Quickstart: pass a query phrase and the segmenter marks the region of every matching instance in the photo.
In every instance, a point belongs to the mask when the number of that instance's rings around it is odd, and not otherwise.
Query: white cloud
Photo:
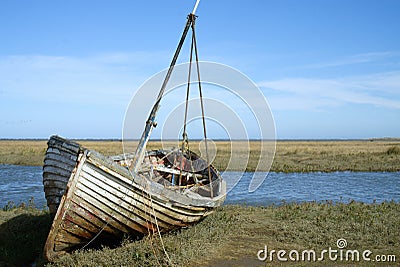
[[[103,103],[120,105],[127,102],[139,85],[155,72],[153,59],[167,57],[164,53],[158,52],[154,53],[142,52],[135,53],[116,53],[104,54],[91,57],[79,57],[32,55],[28,56],[23,55],[0,57],[0,89],[5,97],[15,97],[24,98],[34,101],[60,101],[65,103],[72,102],[87,102],[99,104]]]
[[[347,57],[332,61],[328,62],[323,62],[302,66],[299,68],[304,69],[316,69],[342,66],[358,64],[362,64],[384,60],[386,60],[390,58],[398,57],[400,56],[400,52],[392,51],[388,51],[384,52],[374,52],[364,53],[353,55]]]
[[[152,60],[167,58],[167,53],[156,52],[156,53],[141,52],[137,53],[112,53],[86,57],[31,55],[4,56],[0,58],[0,137],[16,137],[20,138],[35,137],[43,138],[55,133],[61,134],[69,137],[115,137],[120,136],[121,127],[125,110],[132,96],[139,86],[150,76],[165,66],[156,65]],[[17,122],[30,120],[31,124],[11,123],[6,122]]]
[[[400,109],[400,71],[393,71],[368,75],[331,79],[317,79],[291,78],[269,81],[265,81],[258,83],[265,93],[271,105],[273,110],[296,110],[323,109],[329,106],[336,106],[348,103],[359,104],[367,104],[389,108]]]

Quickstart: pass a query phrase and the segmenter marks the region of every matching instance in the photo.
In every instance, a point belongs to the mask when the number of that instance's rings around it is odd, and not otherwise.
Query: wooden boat
[[[47,150],[45,155],[43,171],[43,181],[45,196],[50,213],[54,217],[60,204],[62,197],[66,191],[67,185],[73,171],[78,163],[78,157],[87,149],[75,142],[56,135],[50,137]],[[200,176],[197,173],[194,177],[190,172],[190,166],[183,166],[183,171],[180,170],[180,166],[176,164],[176,162],[180,162],[177,153],[168,152],[164,150],[159,150],[155,151],[147,151],[148,155],[152,155],[150,158],[146,156],[145,161],[148,167],[149,160],[160,162],[152,166],[153,170],[163,174],[164,180],[160,180],[160,176],[155,176],[154,179],[158,179],[160,183],[163,183],[167,186],[173,186],[168,183],[174,184],[174,178],[181,174],[185,177],[180,186],[187,187],[195,186],[194,179],[197,179],[197,183],[200,184],[207,182],[203,179],[199,180]],[[128,167],[132,165],[133,155],[123,154],[109,157],[109,159],[121,166]],[[204,166],[197,166],[196,169],[205,169],[206,163],[199,158],[195,153],[191,152],[193,157],[198,159],[190,161],[199,164],[204,164]],[[169,162],[175,162],[176,168],[171,168],[172,164]],[[167,155],[165,159],[160,160],[163,155]],[[164,167],[167,160],[169,168]],[[211,169],[215,172],[218,173],[214,168]],[[153,156],[158,154],[158,158]],[[185,178],[189,176],[189,179]]]
[[[106,157],[95,151],[79,147],[76,164],[73,169],[53,222],[45,247],[45,257],[50,261],[65,253],[86,245],[95,238],[106,241],[122,237],[125,233],[140,236],[150,233],[163,232],[194,224],[212,212],[214,208],[221,205],[225,198],[225,183],[215,168],[211,167],[212,177],[212,184],[208,183],[207,168],[195,173],[180,169],[180,165],[174,165],[174,160],[182,156],[179,150],[163,150],[147,151],[142,166],[137,174],[132,176],[128,168],[122,165],[130,166],[131,159],[125,159],[121,156],[112,158]],[[182,176],[181,186],[175,185],[173,177],[177,177]],[[76,143],[64,140],[64,147],[70,146],[75,147]],[[54,139],[61,141],[61,137],[52,137],[48,144],[53,144]],[[60,160],[60,169],[64,168],[65,160]],[[190,158],[198,160],[197,156],[193,153]],[[53,154],[55,149],[51,148],[47,154]],[[50,179],[50,171],[46,177]]]
[[[162,96],[189,28],[193,30],[192,41],[196,51],[196,62],[198,62],[194,31],[194,10],[189,16],[184,31],[155,103],[146,122],[145,128],[135,153],[128,155],[121,155],[113,157],[106,157],[95,151],[87,149],[74,142],[55,136],[50,138],[45,158],[43,174],[44,189],[50,212],[55,215],[44,249],[44,255],[47,260],[51,261],[63,254],[78,248],[85,247],[93,242],[101,243],[120,238],[125,234],[140,236],[150,233],[161,233],[196,223],[209,214],[225,200],[226,192],[226,185],[219,173],[209,162],[207,153],[206,161],[184,147],[187,136],[185,131],[187,112],[185,115],[182,148],[178,149],[146,151],[146,145],[153,129],[156,125],[155,120]],[[204,111],[202,107],[202,112],[205,146],[207,151],[207,140],[205,128]],[[199,81],[199,89],[201,97],[201,87]]]

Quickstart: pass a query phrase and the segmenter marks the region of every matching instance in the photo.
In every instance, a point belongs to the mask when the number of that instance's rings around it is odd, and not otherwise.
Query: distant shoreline
[[[287,172],[328,172],[343,171],[366,172],[395,172],[400,171],[400,140],[394,139],[381,139],[365,140],[305,140],[276,140],[276,146],[261,146],[260,140],[247,142],[239,141],[234,142],[226,141],[215,141],[217,152],[213,165],[221,171],[245,171],[249,172],[260,171]],[[47,140],[0,140],[0,163],[6,164],[42,166],[47,147]],[[119,140],[108,140],[75,140],[86,148],[95,150],[107,156],[123,154],[123,142]],[[176,142],[162,141],[153,140],[148,143],[147,149],[158,149],[164,146],[176,146]],[[259,163],[261,153],[272,155],[272,147],[276,147],[273,163],[266,161]],[[190,141],[190,147],[194,152],[199,152],[199,141]],[[130,145],[128,142],[129,152],[134,152],[136,145],[134,141]],[[236,161],[230,159],[235,155]]]
[[[348,138],[350,139],[343,138],[311,139],[279,139],[271,140],[278,142],[282,141],[289,142],[316,142],[333,141],[337,142],[344,141],[344,142],[349,141],[400,141],[400,137],[385,137],[381,138]],[[79,142],[80,141],[108,142],[117,142],[123,140],[120,138],[68,138],[71,140]],[[0,141],[47,141],[49,138],[0,138]],[[242,139],[215,139],[209,138],[214,141],[221,142],[231,141],[235,142],[250,141],[248,142],[263,141],[272,141],[269,139],[248,139],[250,140]],[[177,139],[150,139],[150,141],[156,142],[165,141],[174,141]],[[139,139],[128,139],[124,141],[139,141]],[[191,141],[197,142],[203,139],[191,139]]]

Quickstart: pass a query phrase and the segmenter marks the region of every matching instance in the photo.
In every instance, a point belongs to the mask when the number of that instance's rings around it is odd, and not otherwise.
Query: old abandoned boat
[[[188,17],[184,31],[157,99],[151,111],[137,149],[134,154],[106,157],[93,150],[87,149],[76,143],[57,136],[50,137],[45,158],[43,176],[44,189],[50,212],[55,215],[44,249],[44,255],[47,260],[51,261],[63,254],[86,246],[95,240],[100,243],[120,238],[125,234],[140,236],[147,234],[165,232],[196,223],[209,214],[225,200],[226,185],[219,173],[210,163],[208,159],[203,159],[183,146],[187,140],[186,131],[183,132],[182,147],[168,150],[163,149],[146,151],[146,145],[153,129],[159,104],[181,48],[189,28],[192,27],[192,45],[196,51],[196,62],[198,62],[194,31],[195,11],[198,1],[194,10]],[[202,108],[203,126],[205,130],[204,110]],[[184,129],[186,129],[186,113],[185,115]],[[199,81],[199,90],[201,96],[201,86]],[[204,129],[205,140],[208,140]]]
[[[131,234],[141,236],[149,233],[164,232],[195,223],[212,212],[214,208],[220,206],[225,198],[225,184],[217,170],[211,166],[211,184],[208,178],[208,168],[204,168],[200,171],[192,172],[180,168],[181,157],[189,158],[188,154],[184,156],[179,149],[167,151],[163,150],[147,151],[140,169],[133,176],[125,165],[129,166],[132,159],[112,158],[103,156],[95,151],[86,149],[79,145],[76,165],[73,169],[53,222],[45,247],[45,257],[50,261],[66,252],[85,246],[95,237],[101,240],[119,239],[125,234]],[[75,147],[76,143],[64,139],[63,146]],[[197,163],[199,158],[194,153],[189,156]],[[49,140],[63,140],[59,137],[53,137]],[[182,177],[180,186],[175,183]],[[61,161],[59,166],[63,166],[65,162]],[[47,180],[51,174],[47,172]],[[200,160],[203,165],[207,162]],[[51,154],[55,153],[52,147]]]

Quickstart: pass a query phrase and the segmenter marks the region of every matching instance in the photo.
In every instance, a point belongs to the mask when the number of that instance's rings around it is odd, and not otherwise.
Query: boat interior
[[[212,165],[207,164],[207,162],[195,153],[189,150],[183,153],[180,149],[174,149],[168,150],[160,149],[158,150],[154,150],[146,151],[144,159],[139,169],[138,174],[146,178],[161,184],[165,187],[172,189],[186,190],[189,189],[205,197],[210,197],[218,195],[219,189],[219,185],[221,177]],[[128,168],[130,167],[133,161],[133,154],[126,154],[113,157],[113,160],[117,163]]]

